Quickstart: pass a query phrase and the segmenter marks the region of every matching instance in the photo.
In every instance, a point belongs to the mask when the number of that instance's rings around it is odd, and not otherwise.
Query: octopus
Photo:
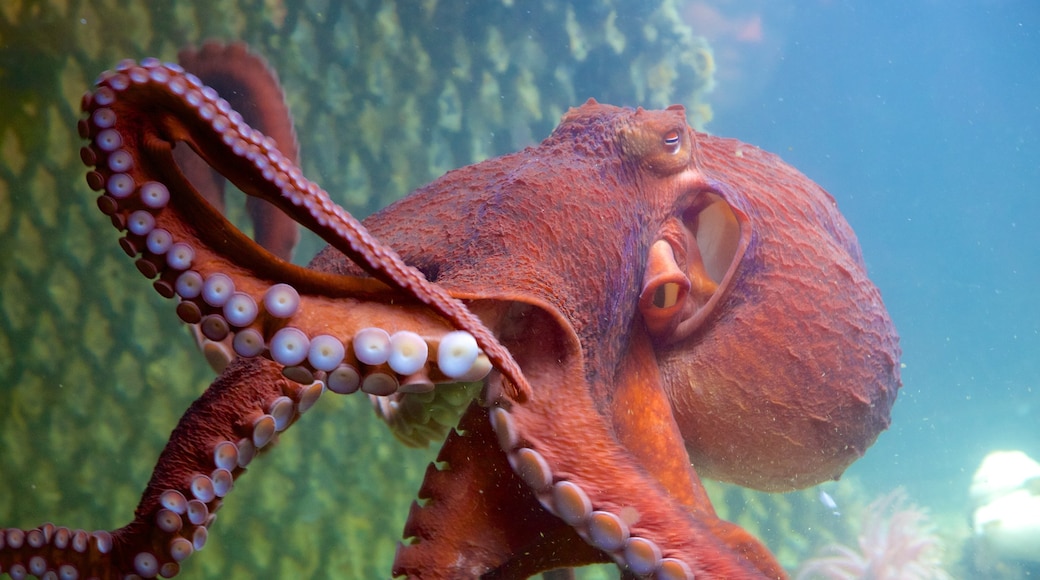
[[[898,338],[878,291],[868,278],[857,239],[828,193],[777,157],[745,143],[693,131],[680,105],[654,111],[588,102],[567,112],[551,135],[535,147],[454,170],[360,223],[298,169],[291,123],[273,72],[240,45],[209,46],[205,78],[256,103],[249,119],[186,68],[154,59],[122,62],[83,97],[80,127],[89,188],[99,193],[97,204],[121,233],[120,245],[184,322],[195,327],[223,371],[184,414],[163,450],[131,523],[115,531],[84,531],[47,523],[34,529],[0,528],[0,571],[14,578],[170,578],[185,559],[204,547],[216,513],[248,466],[324,395],[366,394],[398,438],[409,445],[440,445],[408,516],[390,574],[410,578],[524,578],[541,572],[559,578],[585,563],[615,563],[625,578],[786,578],[785,570],[754,535],[718,517],[701,483],[707,477],[766,491],[794,490],[839,477],[885,430],[900,383]],[[246,236],[222,216],[219,190],[224,179],[261,202],[251,206],[261,244]],[[286,262],[296,238],[295,221],[329,243],[307,268]]]

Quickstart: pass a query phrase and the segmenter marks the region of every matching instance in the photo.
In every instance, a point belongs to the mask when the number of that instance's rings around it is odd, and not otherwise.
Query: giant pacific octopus
[[[709,477],[769,491],[793,490],[838,477],[886,428],[899,384],[897,336],[876,288],[868,279],[857,240],[828,193],[775,156],[741,142],[692,131],[680,105],[657,111],[615,107],[590,101],[567,112],[551,135],[539,145],[450,172],[362,222],[356,220],[297,169],[291,125],[279,143],[250,127],[228,102],[183,67],[145,58],[104,73],[83,100],[82,156],[100,208],[124,234],[119,243],[160,294],[175,301],[177,314],[214,344],[227,346],[226,369],[184,414],[162,453],[132,522],[119,530],[89,532],[46,524],[32,530],[0,529],[0,570],[14,577],[97,578],[174,576],[182,560],[203,547],[215,513],[244,469],[325,393],[366,392],[400,439],[413,445],[441,444],[408,517],[391,575],[420,578],[514,578],[597,562],[615,562],[626,578],[784,578],[785,572],[765,547],[746,531],[717,517],[699,478]],[[245,236],[221,215],[214,180],[200,177],[199,165],[211,167],[251,196],[267,201],[329,243],[307,268],[291,265]],[[283,127],[280,92],[259,59],[234,46],[208,49],[219,62],[205,78],[224,78],[234,93],[261,99],[257,123]],[[296,233],[282,224],[265,244],[284,257]]]

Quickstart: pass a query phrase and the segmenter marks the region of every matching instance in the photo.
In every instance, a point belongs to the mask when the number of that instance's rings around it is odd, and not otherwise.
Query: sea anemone
[[[907,494],[901,487],[875,500],[865,508],[858,537],[858,549],[837,543],[826,546],[815,557],[804,562],[797,572],[796,580],[950,580],[950,576],[944,569],[942,561],[943,546],[924,510],[908,503]]]

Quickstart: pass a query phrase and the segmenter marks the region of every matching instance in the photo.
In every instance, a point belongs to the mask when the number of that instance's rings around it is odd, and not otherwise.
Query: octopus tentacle
[[[298,164],[299,146],[292,119],[277,74],[262,57],[250,51],[243,42],[225,44],[209,41],[196,48],[184,48],[178,54],[178,63],[227,99],[233,109],[241,113],[245,122],[273,140],[282,154],[293,164]],[[300,237],[298,225],[288,216],[267,201],[249,196],[245,205],[253,225],[254,239],[257,243],[283,260],[290,260]],[[219,209],[223,206],[225,178],[189,151],[178,148],[176,152],[178,163],[207,200]],[[185,165],[190,164],[191,173]]]
[[[409,296],[387,291],[383,285],[373,280],[318,273],[276,260],[250,241],[217,212],[206,205],[170,160],[170,144],[157,135],[130,132],[118,122],[124,110],[112,87],[132,81],[115,76],[84,100],[88,118],[80,127],[93,142],[83,149],[83,158],[96,166],[88,175],[88,183],[104,191],[97,204],[127,234],[119,243],[146,277],[155,278],[154,287],[162,296],[178,299],[177,314],[185,322],[198,325],[202,335],[215,342],[230,339],[238,357],[264,356],[285,366],[284,374],[302,383],[324,378],[332,391],[344,393],[359,389],[382,396],[396,391],[401,381],[430,382],[425,376],[432,372],[435,378],[466,379],[478,356],[475,343],[462,362],[439,356],[451,365],[427,368],[425,354],[417,366],[396,362],[404,350],[437,352],[438,345],[454,328],[422,312],[423,308],[402,306],[387,307],[386,301],[409,302]],[[386,355],[380,360],[356,356],[362,351],[371,350],[375,333],[386,335]],[[156,68],[161,77],[171,73],[170,69]],[[399,339],[396,346],[389,342],[391,332]],[[327,328],[336,328],[336,335],[325,334]],[[147,69],[131,69],[142,75]]]
[[[572,527],[585,542],[604,553],[622,568],[642,577],[689,579],[702,576],[716,578],[760,578],[763,573],[731,551],[702,520],[693,518],[651,478],[635,467],[623,449],[613,443],[611,433],[603,422],[593,420],[590,416],[567,412],[551,401],[537,398],[509,410],[494,408],[490,415],[495,432],[513,470],[528,485],[544,508]],[[590,441],[597,441],[597,462],[594,467],[564,451]],[[627,482],[623,490],[614,485],[618,481]],[[554,442],[549,446],[544,441],[550,434]],[[630,493],[633,485],[638,485],[639,494]]]
[[[185,413],[160,457],[135,514],[135,520],[120,530],[87,532],[62,528],[47,524],[33,530],[6,529],[0,532],[0,568],[18,579],[24,571],[43,578],[49,571],[63,578],[172,577],[178,573],[183,560],[206,545],[209,527],[234,483],[257,454],[269,447],[278,437],[318,400],[324,386],[319,382],[304,386],[280,376],[278,365],[268,361],[249,365],[243,363],[229,368]]]
[[[475,577],[524,578],[543,570],[612,560],[632,576],[673,579],[712,578],[784,578],[782,571],[771,560],[763,564],[764,571],[754,567],[756,545],[740,546],[722,535],[735,532],[738,539],[749,538],[743,531],[703,512],[693,515],[647,475],[632,467],[632,460],[620,446],[608,444],[613,439],[605,423],[570,411],[570,407],[540,399],[540,388],[532,400],[509,410],[472,405],[443,446],[436,463],[430,465],[404,531],[406,542],[398,549],[393,570],[395,576],[429,575],[433,578]],[[569,455],[566,450],[596,442],[597,465]],[[505,450],[502,455],[488,447]]]
[[[254,458],[271,447],[278,437],[315,404],[326,388],[320,380],[306,385],[284,377],[281,365],[272,361],[239,359],[186,411],[162,453],[134,516],[134,521],[119,530],[87,532],[45,524],[32,530],[0,529],[0,571],[22,579],[27,573],[42,577],[50,571],[60,578],[119,578],[134,574],[142,578],[171,577],[179,573],[181,561],[205,546],[211,525],[226,496]]]
[[[359,390],[375,395],[430,392],[436,384],[481,380],[495,362],[521,394],[526,386],[516,364],[475,316],[372,239],[351,216],[331,203],[325,193],[303,178],[264,137],[241,122],[225,101],[178,67],[147,60],[140,66],[126,62],[117,72],[104,75],[96,90],[84,97],[80,134],[92,142],[80,152],[85,163],[95,167],[87,176],[88,185],[102,193],[97,205],[125,235],[119,243],[161,295],[178,300],[177,315],[214,341],[230,338],[239,357],[185,414],[166,445],[132,522],[118,531],[89,533],[46,524],[32,530],[0,530],[0,570],[15,576],[54,574],[62,578],[171,577],[179,571],[181,561],[204,546],[215,513],[245,467],[312,406],[325,389],[345,395]],[[278,200],[294,217],[321,231],[383,281],[313,272],[274,258],[238,231],[201,197],[172,161],[172,146],[186,140],[206,159],[237,159],[228,176],[243,188],[250,170],[268,178],[250,191],[269,199],[288,197],[303,208]]]
[[[86,180],[93,189],[104,192],[97,203],[118,228],[129,232],[120,243],[129,255],[138,256],[137,268],[148,277],[158,277],[154,287],[166,297],[180,296],[179,315],[189,323],[203,323],[211,308],[222,308],[235,292],[244,290],[256,301],[278,282],[288,282],[297,292],[350,297],[387,301],[419,301],[447,319],[454,327],[471,333],[496,368],[508,378],[503,388],[512,399],[522,402],[531,391],[516,362],[485,326],[467,308],[402,261],[394,251],[379,244],[355,218],[334,203],[277,150],[272,141],[248,126],[214,91],[177,66],[148,59],[139,64],[129,61],[101,77],[95,91],[84,96],[83,109],[88,117],[80,123],[80,133],[92,143],[81,152],[84,162],[95,167]],[[246,193],[266,199],[309,228],[383,282],[316,273],[281,262],[254,245],[206,203],[172,162],[172,146],[183,140]],[[194,295],[200,282],[205,285],[219,272],[233,277],[234,290],[208,298],[209,294]],[[224,323],[214,318],[207,338],[224,334]],[[256,340],[245,340],[248,353],[257,349]],[[272,333],[282,330],[276,322],[263,327]],[[261,332],[266,344],[274,335]]]
[[[526,404],[491,407],[488,417],[498,444],[513,472],[532,491],[538,503],[601,554],[598,561],[611,561],[633,576],[678,579],[698,577],[786,579],[784,571],[767,550],[743,529],[718,519],[684,452],[678,428],[663,410],[669,407],[653,357],[640,355],[650,348],[648,336],[637,331],[629,335],[629,347],[635,355],[608,373],[613,386],[609,397],[598,397],[597,373],[589,374],[576,334],[549,310],[530,312],[522,320],[503,321],[510,332],[500,334],[537,388]],[[545,338],[535,346],[522,338],[531,334]],[[597,457],[595,463],[571,450],[578,448]],[[579,413],[573,409],[600,409],[599,413]],[[543,351],[548,348],[556,355],[550,358]]]
[[[187,47],[178,52],[179,64],[227,99],[231,107],[240,113],[247,124],[271,138],[284,156],[291,162],[298,165],[299,147],[292,118],[277,74],[260,55],[252,52],[241,42],[226,44],[210,41],[197,48]],[[299,227],[290,217],[268,201],[247,195],[246,207],[253,229],[253,239],[262,247],[283,260],[290,261],[300,238]],[[219,213],[224,213],[226,178],[188,147],[175,147],[174,156],[178,165],[195,188]],[[236,355],[231,339],[216,341],[204,336],[197,325],[192,325],[192,332],[209,365],[219,374]]]
[[[198,320],[203,332],[216,339],[225,333],[232,336],[241,356],[185,414],[162,455],[132,523],[116,532],[85,532],[45,525],[33,530],[8,529],[0,532],[0,569],[16,578],[53,572],[67,578],[106,578],[134,574],[144,577],[176,575],[182,560],[205,545],[212,516],[239,475],[257,453],[265,449],[327,390],[342,394],[360,391],[376,394],[429,391],[438,383],[480,380],[491,367],[467,332],[453,330],[444,320],[420,305],[393,305],[350,298],[323,298],[280,282],[259,293],[263,281],[243,274],[229,276],[213,269],[234,270],[225,257],[219,261],[205,245],[195,255],[209,258],[202,268],[182,271],[174,285],[179,300],[178,313],[187,320]],[[318,334],[323,328],[336,328],[339,335]],[[155,285],[163,291],[162,273]]]
[[[595,388],[583,377],[586,371],[577,337],[557,314],[544,308],[519,308],[491,325],[521,363],[536,390],[527,403],[516,405],[471,406],[445,442],[435,464],[429,468],[405,528],[406,543],[398,550],[393,573],[407,575],[420,571],[443,570],[446,577],[523,578],[543,570],[612,561],[631,577],[684,578],[786,578],[783,570],[765,548],[744,530],[717,517],[690,466],[676,425],[660,410],[669,406],[651,357],[635,357],[612,373],[616,390],[609,401],[594,401]],[[632,348],[650,348],[646,334],[632,336]],[[579,448],[597,457],[594,462],[572,450]],[[602,413],[581,413],[577,409],[602,409]]]
[[[572,529],[540,506],[530,489],[513,472],[503,453],[497,452],[497,439],[489,421],[487,408],[472,404],[444,443],[435,463],[429,466],[416,502],[412,505],[404,532],[405,542],[398,548],[393,567],[394,577],[421,577],[433,580],[457,578],[526,578],[544,570],[594,563],[603,560],[596,549],[581,542]],[[522,554],[523,558],[511,558],[509,554]]]

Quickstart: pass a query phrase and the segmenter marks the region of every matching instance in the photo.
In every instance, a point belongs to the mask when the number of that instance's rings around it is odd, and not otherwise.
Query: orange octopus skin
[[[442,392],[445,383],[468,381],[482,386],[444,442],[412,506],[392,575],[419,578],[521,578],[547,570],[596,562],[615,562],[629,578],[786,578],[785,572],[766,548],[745,530],[718,518],[700,483],[699,473],[769,491],[794,489],[839,476],[885,429],[899,384],[897,336],[876,289],[868,279],[856,239],[827,193],[776,157],[745,144],[698,133],[688,127],[682,106],[654,112],[589,102],[568,112],[552,135],[537,146],[450,172],[360,224],[305,177],[275,141],[248,127],[228,103],[179,67],[150,60],[123,63],[84,98],[83,159],[100,207],[126,235],[119,242],[160,294],[177,300],[177,314],[209,339],[233,344],[235,360],[184,415],[159,460],[131,524],[113,532],[87,532],[47,525],[31,530],[0,529],[0,572],[90,578],[174,576],[183,560],[205,544],[212,517],[248,464],[326,392],[368,392],[396,429],[409,427],[393,410],[407,407],[413,392]],[[185,171],[172,152],[178,143],[251,196],[268,201],[330,242],[307,269],[288,264],[235,230],[209,202],[218,196],[190,166]],[[209,47],[243,70],[265,70],[248,52]],[[284,230],[269,241],[282,256],[296,230]],[[422,351],[416,368],[391,357]],[[272,75],[257,94],[280,94]]]

